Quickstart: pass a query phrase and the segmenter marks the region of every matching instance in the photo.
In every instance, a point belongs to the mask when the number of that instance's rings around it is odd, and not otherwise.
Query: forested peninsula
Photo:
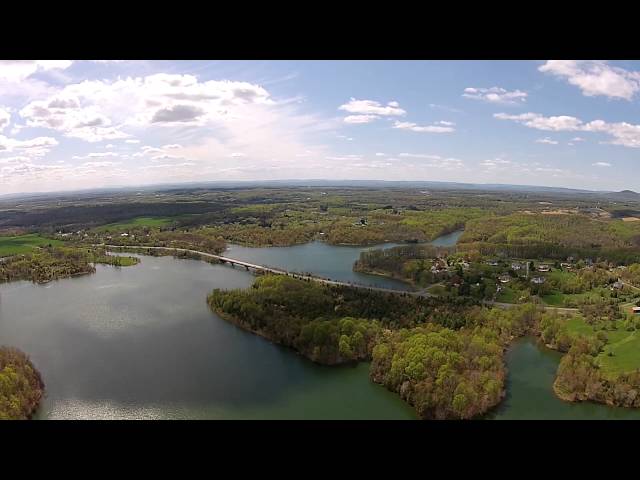
[[[0,420],[12,420],[29,419],[36,410],[44,394],[44,384],[39,373],[31,362],[27,355],[17,349],[13,348],[0,346]]]

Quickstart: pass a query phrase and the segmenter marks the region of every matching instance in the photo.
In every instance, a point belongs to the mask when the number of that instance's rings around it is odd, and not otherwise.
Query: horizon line
[[[593,190],[568,187],[522,184],[500,183],[478,183],[447,181],[421,180],[390,180],[368,179],[318,179],[310,178],[308,179],[281,179],[259,180],[219,180],[193,181],[172,183],[170,182],[147,184],[110,186],[79,189],[21,192],[5,194],[0,194],[0,199],[41,196],[88,193],[101,191],[116,190],[157,189],[181,187],[186,188],[190,186],[196,189],[199,185],[232,184],[289,183],[320,182],[326,182],[326,185],[315,185],[318,186],[332,186],[331,183],[340,183],[346,186],[358,186],[349,184],[349,182],[358,183],[401,183],[455,185],[478,187],[509,187],[562,190],[585,193],[600,193],[598,194],[629,192],[638,193],[630,189],[616,190]]]

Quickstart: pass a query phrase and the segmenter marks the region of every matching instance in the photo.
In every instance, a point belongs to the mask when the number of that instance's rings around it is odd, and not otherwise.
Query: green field
[[[45,238],[37,234],[28,234],[24,235],[7,237],[0,237],[0,257],[26,253],[32,251],[34,247],[45,246],[50,244],[54,246],[60,245],[63,243],[58,240]]]
[[[602,298],[611,298],[608,289],[600,287],[583,293],[573,294],[564,294],[560,292],[556,292],[542,296],[542,299],[545,304],[552,306],[564,306],[571,307],[576,305],[576,302],[591,301],[596,301]]]
[[[114,223],[101,226],[93,229],[98,232],[117,231],[143,227],[162,227],[171,224],[173,220],[171,217],[137,217],[125,222]]]
[[[640,368],[640,332],[636,331],[630,332],[610,332],[613,333],[619,333],[612,338],[608,335],[610,343],[604,347],[604,352],[597,357],[600,365],[605,372],[614,375],[621,373],[633,371]],[[609,356],[610,351],[614,356]]]
[[[613,377],[619,374],[633,371],[640,368],[640,331],[627,331],[622,324],[622,322],[617,322],[617,328],[614,330],[601,330],[607,337],[607,343],[604,347],[603,351],[596,357],[598,363],[604,372]],[[580,317],[574,317],[567,321],[567,328],[570,335],[575,336],[579,335],[586,336],[591,336],[596,335],[597,331]]]

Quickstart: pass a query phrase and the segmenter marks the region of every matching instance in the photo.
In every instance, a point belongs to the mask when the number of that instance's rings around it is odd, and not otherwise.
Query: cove
[[[510,347],[506,355],[508,371],[506,399],[484,418],[494,420],[544,420],[623,420],[640,419],[640,410],[615,407],[589,402],[572,403],[564,401],[555,396],[552,386],[562,354],[544,347],[531,336],[516,340]]]
[[[353,271],[353,264],[359,257],[361,252],[374,249],[387,248],[407,244],[389,243],[367,247],[331,245],[324,242],[315,241],[309,243],[286,247],[267,247],[255,248],[236,245],[229,245],[224,255],[232,258],[265,266],[276,267],[299,273],[310,273],[323,277],[341,281],[368,285],[399,290],[411,290],[411,286],[399,280],[368,274]],[[464,231],[460,230],[438,237],[429,244],[436,246],[454,246]]]

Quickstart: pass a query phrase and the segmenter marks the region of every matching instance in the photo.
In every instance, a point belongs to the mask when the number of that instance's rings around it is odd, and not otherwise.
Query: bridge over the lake
[[[220,262],[233,266],[238,266],[243,267],[248,271],[289,276],[297,279],[316,282],[329,285],[344,286],[382,292],[400,294],[405,294],[429,297],[433,295],[423,291],[414,291],[394,289],[373,286],[349,282],[333,280],[314,275],[294,272],[279,268],[255,264],[248,262],[224,256],[189,249],[169,247],[121,245],[96,245],[112,249],[120,248],[124,249],[147,250],[158,250],[172,252],[182,252],[214,259]]]
[[[220,262],[235,266],[245,267],[245,270],[280,275],[284,275],[301,280],[312,281],[328,285],[343,286],[387,293],[402,294],[425,297],[438,297],[426,291],[426,289],[415,291],[393,289],[349,282],[344,282],[325,278],[309,274],[291,272],[284,269],[256,264],[224,256],[189,249],[170,247],[123,245],[102,245],[93,245],[113,249],[158,250],[172,252],[181,252],[214,259]],[[567,308],[538,305],[546,310],[555,311],[559,313],[574,313],[579,310],[576,308]],[[518,306],[517,304],[511,304],[485,300],[483,304],[506,309]]]

